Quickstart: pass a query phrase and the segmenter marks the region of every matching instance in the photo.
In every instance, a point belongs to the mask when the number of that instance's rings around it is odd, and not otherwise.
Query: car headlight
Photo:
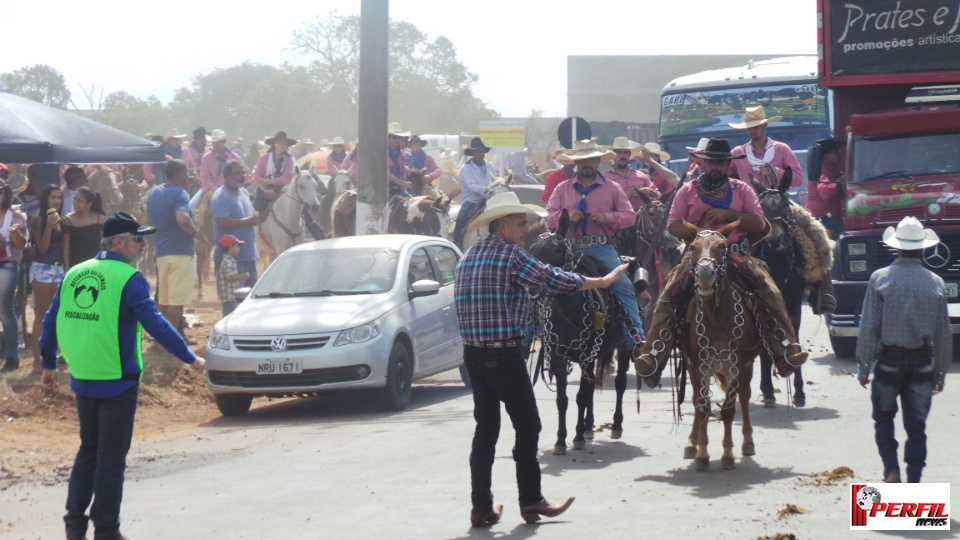
[[[228,336],[213,329],[208,339],[208,347],[212,348],[228,350],[230,349],[230,344]]]
[[[334,344],[334,346],[339,346],[348,344],[361,343],[368,341],[378,336],[381,330],[379,321],[377,320],[354,328],[341,331],[340,334]]]

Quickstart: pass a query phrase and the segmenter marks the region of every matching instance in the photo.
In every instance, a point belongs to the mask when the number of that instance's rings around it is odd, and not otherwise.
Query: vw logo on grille
[[[944,243],[939,243],[934,246],[925,249],[923,253],[923,260],[929,267],[937,269],[946,266],[950,259],[951,253],[948,247]]]
[[[272,339],[271,344],[271,349],[276,352],[280,352],[285,350],[287,346],[286,338],[282,337],[276,337]]]

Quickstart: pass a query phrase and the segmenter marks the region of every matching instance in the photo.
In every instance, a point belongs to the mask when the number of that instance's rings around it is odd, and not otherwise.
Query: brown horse
[[[687,249],[686,256],[693,265],[696,294],[686,310],[686,320],[689,324],[689,335],[680,344],[690,378],[695,410],[694,420],[688,441],[684,449],[684,459],[694,459],[697,472],[709,470],[707,423],[710,417],[713,396],[711,388],[715,378],[725,397],[720,406],[720,415],[724,424],[723,453],[720,463],[723,469],[735,469],[732,436],[732,425],[738,398],[741,405],[743,442],[742,455],[755,455],[749,406],[754,359],[758,355],[762,343],[754,310],[757,301],[731,277],[739,260],[729,253],[725,235],[739,226],[739,220],[716,231],[701,230]],[[780,376],[789,376],[794,368],[782,356],[775,365]]]

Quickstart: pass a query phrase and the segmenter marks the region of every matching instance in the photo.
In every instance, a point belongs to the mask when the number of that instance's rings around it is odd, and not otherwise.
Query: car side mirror
[[[236,302],[242,302],[247,296],[251,290],[251,287],[245,287],[234,290],[234,297]]]
[[[411,285],[410,299],[418,297],[434,295],[438,293],[440,288],[439,282],[432,280],[423,279],[415,282]]]

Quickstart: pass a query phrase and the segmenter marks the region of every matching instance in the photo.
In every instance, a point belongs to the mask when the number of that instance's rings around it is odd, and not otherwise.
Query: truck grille
[[[355,381],[366,378],[359,375],[360,368],[366,368],[366,373],[370,372],[369,367],[360,365],[333,368],[307,369],[298,374],[259,375],[252,371],[245,372],[227,371],[208,371],[210,383],[219,386],[250,388],[283,388],[314,387],[328,384]]]
[[[938,275],[955,279],[960,278],[960,236],[956,236],[949,232],[945,232],[940,236],[941,242],[937,254],[945,258],[946,262],[941,265],[939,260],[931,255],[934,248],[927,248],[921,257],[922,264]],[[882,241],[878,241],[876,252],[877,256],[876,265],[871,268],[880,268],[888,266],[897,258],[896,250],[886,245]]]
[[[297,335],[295,336],[283,336],[286,340],[286,346],[285,351],[298,351],[322,348],[330,339],[330,335]],[[239,350],[249,352],[272,352],[271,344],[274,337],[241,338],[236,337],[232,339],[235,347]]]

